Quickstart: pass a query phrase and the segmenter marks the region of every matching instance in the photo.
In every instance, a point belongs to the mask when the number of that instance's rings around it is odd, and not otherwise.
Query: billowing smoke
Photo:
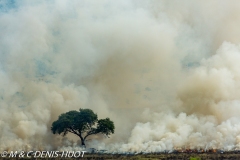
[[[108,117],[114,121],[116,129],[111,138],[101,137],[87,141],[88,147],[124,152],[132,151],[137,152],[144,151],[148,152],[170,150],[177,148],[186,148],[197,149],[216,148],[228,150],[240,147],[240,29],[240,2],[236,0],[230,2],[226,0],[199,1],[185,0],[181,1],[129,0],[114,1],[106,0],[91,1],[87,0],[18,1],[12,0],[0,0],[0,126],[0,150],[15,150],[44,149],[49,150],[62,148],[66,149],[79,146],[78,137],[69,135],[65,138],[51,134],[50,129],[52,122],[56,120],[60,114],[70,110],[77,110],[81,108],[91,108],[102,118]]]

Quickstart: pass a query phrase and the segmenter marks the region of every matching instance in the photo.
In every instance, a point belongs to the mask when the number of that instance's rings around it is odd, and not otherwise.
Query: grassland
[[[77,158],[77,159],[85,160],[112,160],[116,159],[127,160],[235,160],[240,159],[240,153],[174,153],[168,154],[164,153],[161,153],[157,154],[146,154],[130,155],[114,154],[116,155],[108,154],[85,154],[84,157]],[[6,160],[10,160],[16,159],[20,160],[27,159],[36,159],[34,160],[40,159],[38,160],[43,159],[43,158],[36,158],[32,157],[33,158],[2,158],[0,159]],[[44,159],[52,160],[69,159],[76,159],[76,158],[63,158],[57,157],[59,158],[44,158]]]
[[[227,152],[229,153],[173,153],[169,154],[165,153],[147,154],[140,154],[134,155],[128,154],[130,155],[116,154],[85,154],[84,157],[77,158],[78,159],[83,160],[237,160],[239,159],[240,160],[240,153],[231,153]],[[25,157],[27,158],[0,158],[0,159],[7,160],[11,159],[12,160],[17,160],[15,159],[22,160],[26,159],[31,160],[29,159],[39,160],[43,159],[43,158],[37,158],[31,157],[33,158],[29,158]],[[76,158],[63,158],[60,157],[56,158],[44,158],[44,159],[53,160],[72,159],[76,159]]]
[[[106,154],[102,155],[94,154],[90,154],[84,155],[86,156],[81,159],[88,160],[113,160],[117,159],[126,160],[167,160],[235,160],[239,159],[240,160],[240,153],[174,153],[168,154],[160,153],[158,154],[147,154],[129,155],[108,155]]]

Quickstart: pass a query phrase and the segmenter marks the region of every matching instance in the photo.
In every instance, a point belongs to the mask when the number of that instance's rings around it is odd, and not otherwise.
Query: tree
[[[71,111],[64,113],[59,116],[57,120],[52,123],[51,131],[55,134],[59,134],[64,136],[69,132],[74,134],[80,137],[82,145],[85,146],[85,139],[91,135],[98,134],[102,134],[107,136],[108,137],[109,135],[114,133],[115,128],[114,124],[109,118],[103,119],[98,120],[98,116],[90,109],[80,109],[78,113],[78,111]]]

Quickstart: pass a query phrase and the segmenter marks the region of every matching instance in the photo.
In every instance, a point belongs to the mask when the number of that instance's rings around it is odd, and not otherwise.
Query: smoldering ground
[[[87,146],[112,151],[157,151],[170,150],[176,148],[210,148],[233,149],[239,147],[240,139],[240,114],[239,110],[240,100],[239,90],[240,86],[240,48],[239,43],[240,5],[239,1],[214,0],[210,1],[191,1],[187,0],[179,1],[110,1],[106,0],[96,1],[74,0],[70,2],[65,0],[41,1],[31,1],[27,0],[17,1],[0,0],[0,7],[0,129],[0,150],[12,149],[16,150],[43,149],[47,150],[72,147],[71,140],[77,142],[76,136],[63,139],[59,136],[53,135],[50,130],[51,124],[60,114],[70,110],[77,110],[81,108],[92,108],[101,118],[110,117],[115,123],[115,134],[108,138],[99,136],[97,140],[87,140]]]

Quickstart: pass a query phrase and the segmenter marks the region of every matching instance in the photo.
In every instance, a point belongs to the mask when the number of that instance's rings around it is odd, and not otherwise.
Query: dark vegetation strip
[[[84,157],[76,158],[60,158],[62,157],[54,158],[33,158],[35,157],[27,158],[28,157],[22,158],[0,158],[2,160],[39,160],[43,159],[52,160],[58,160],[67,159],[72,160],[70,159],[89,160],[113,160],[117,159],[126,160],[235,160],[240,159],[240,153],[173,153],[169,154],[163,153],[160,153],[156,154],[139,154],[135,155],[115,154],[85,154]]]

